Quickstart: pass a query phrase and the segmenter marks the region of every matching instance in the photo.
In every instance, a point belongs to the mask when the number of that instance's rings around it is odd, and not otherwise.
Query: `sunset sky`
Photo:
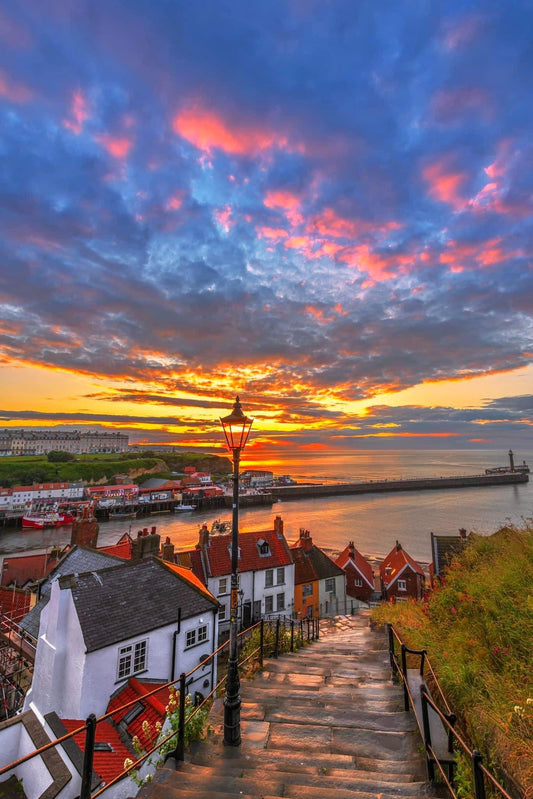
[[[289,452],[380,447],[525,449],[533,443],[533,9],[532,2],[408,0],[4,0],[0,7],[0,289],[1,427],[102,426],[128,431],[131,443],[166,443],[214,448],[222,443],[218,418],[230,412],[236,393],[254,422],[256,455],[274,449]]]

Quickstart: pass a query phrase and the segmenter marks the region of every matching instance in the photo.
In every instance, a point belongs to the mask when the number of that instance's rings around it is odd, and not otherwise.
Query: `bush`
[[[67,462],[76,460],[75,455],[69,452],[63,451],[52,450],[47,454],[47,458],[48,462],[53,463]]]

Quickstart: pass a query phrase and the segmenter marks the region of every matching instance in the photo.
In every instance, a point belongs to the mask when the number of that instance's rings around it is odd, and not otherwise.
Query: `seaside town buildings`
[[[112,453],[125,452],[128,448],[129,438],[127,434],[114,431],[110,432],[79,430],[74,431],[6,428],[0,430],[0,456],[31,455],[42,455],[52,451],[63,451],[75,454],[98,453]]]
[[[299,539],[290,547],[295,566],[295,578],[294,609],[296,614],[309,617],[332,614],[346,611],[346,590],[345,586],[346,578],[345,572],[315,544],[308,529],[300,528]]]
[[[335,563],[346,573],[346,592],[348,596],[366,603],[370,601],[375,592],[375,588],[374,573],[371,565],[361,553],[356,549],[353,541],[350,541],[345,548],[335,560]]]
[[[389,552],[380,565],[380,574],[382,598],[386,600],[403,601],[409,598],[420,599],[424,595],[425,581],[425,576],[422,568],[403,548],[398,540],[395,547]]]

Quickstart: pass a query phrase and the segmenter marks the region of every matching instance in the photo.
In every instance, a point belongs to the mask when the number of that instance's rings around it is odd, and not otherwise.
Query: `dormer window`
[[[257,542],[257,546],[260,557],[266,557],[271,555],[270,547],[268,542],[263,539],[259,539]]]

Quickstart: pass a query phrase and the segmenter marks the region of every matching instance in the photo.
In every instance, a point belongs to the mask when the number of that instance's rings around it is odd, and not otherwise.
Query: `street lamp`
[[[231,592],[229,654],[226,684],[226,695],[224,701],[224,741],[226,745],[237,746],[241,744],[240,723],[240,714],[241,704],[237,649],[238,580],[238,510],[239,488],[239,471],[240,453],[246,444],[253,420],[245,416],[241,407],[239,398],[237,395],[232,414],[220,419],[228,448],[231,452],[233,459],[233,488],[231,558]]]

